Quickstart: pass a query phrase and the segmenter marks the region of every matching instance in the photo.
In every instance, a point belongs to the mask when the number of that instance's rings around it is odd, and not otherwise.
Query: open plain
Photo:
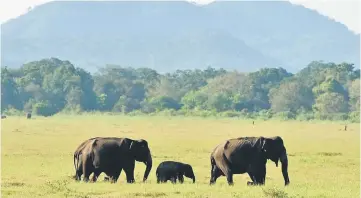
[[[349,198],[360,197],[360,130],[359,123],[349,124],[346,132],[342,122],[309,122],[287,121],[256,121],[254,126],[252,120],[205,118],[163,117],[95,115],[67,116],[60,115],[51,117],[39,117],[35,116],[29,120],[24,117],[9,117],[1,121],[1,191],[2,197],[123,197],[131,198],[146,197],[223,197],[341,197]],[[116,184],[103,181],[104,172],[96,183],[77,182],[72,178],[75,173],[73,162],[73,152],[82,141],[95,136],[105,136],[128,137],[134,139],[142,138],[147,140],[153,156],[153,167],[146,183],[141,182],[145,167],[143,163],[137,162],[135,169],[135,184],[126,184],[124,171]],[[225,177],[220,177],[214,186],[209,186],[210,174],[210,154],[213,148],[223,140],[243,136],[276,136],[277,134],[283,138],[288,153],[290,185],[285,188],[280,166],[276,167],[274,163],[269,160],[267,166],[266,185],[252,187],[245,185],[250,179],[248,174],[234,175],[234,186],[228,186]],[[192,184],[191,179],[185,178],[184,184],[156,184],[155,170],[159,163],[166,160],[174,160],[192,164],[196,177],[196,183]]]

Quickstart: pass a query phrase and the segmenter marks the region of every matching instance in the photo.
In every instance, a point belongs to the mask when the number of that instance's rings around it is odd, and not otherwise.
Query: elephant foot
[[[129,184],[135,183],[135,180],[128,180],[127,183],[131,183]]]
[[[260,183],[252,182],[248,181],[247,184],[247,186],[263,186],[264,184],[265,183]]]
[[[254,182],[252,182],[248,181],[247,184],[247,186],[253,186],[254,184]]]

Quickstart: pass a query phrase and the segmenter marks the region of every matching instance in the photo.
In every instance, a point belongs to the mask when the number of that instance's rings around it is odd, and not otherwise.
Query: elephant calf
[[[193,179],[193,183],[195,183],[195,176],[191,165],[179,162],[171,161],[165,161],[161,163],[160,163],[156,170],[157,182],[158,183],[162,182],[163,183],[168,181],[166,180],[170,180],[172,183],[176,183],[177,178],[181,184],[185,181],[184,180],[183,176]]]

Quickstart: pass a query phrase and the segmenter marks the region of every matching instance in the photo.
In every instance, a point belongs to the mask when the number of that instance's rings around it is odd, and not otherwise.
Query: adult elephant
[[[282,164],[282,172],[286,186],[290,183],[288,173],[288,161],[286,149],[282,138],[278,136],[269,138],[261,137],[244,137],[229,139],[218,145],[215,148],[211,154],[211,175],[210,184],[214,184],[219,176],[226,176],[229,185],[233,185],[233,174],[242,174],[247,172],[253,182],[247,182],[248,185],[265,185],[266,165],[268,159],[274,162],[278,168],[278,161],[280,160]]]
[[[78,147],[81,152],[79,159],[82,169],[84,176],[83,180],[88,182],[90,174],[93,173],[93,178],[91,179],[95,182],[100,174],[103,172],[111,177],[112,183],[117,181],[122,170],[124,170],[127,179],[127,183],[131,183],[135,182],[134,175],[135,161],[143,162],[147,166],[144,174],[143,181],[146,181],[152,167],[152,156],[147,141],[142,139],[138,140],[128,139],[130,138],[104,137],[97,137],[88,140]]]
[[[82,163],[81,156],[85,147],[93,140],[99,137],[93,137],[95,138],[91,138],[87,140],[86,140],[80,144],[74,152],[73,158],[74,158],[75,177],[75,180],[81,180],[81,176],[83,173],[83,167]]]

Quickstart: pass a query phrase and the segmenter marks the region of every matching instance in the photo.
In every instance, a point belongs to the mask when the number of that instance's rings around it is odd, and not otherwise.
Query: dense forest
[[[1,68],[1,108],[2,114],[9,115],[19,114],[30,111],[36,115],[49,116],[60,113],[108,112],[121,113],[133,115],[148,114],[206,116],[218,116],[263,119],[277,118],[284,119],[310,120],[314,119],[327,120],[348,120],[354,122],[359,122],[360,108],[360,70],[354,68],[353,64],[344,62],[338,63],[311,62],[306,67],[295,74],[289,72],[282,68],[264,68],[255,72],[245,73],[209,67],[203,70],[178,70],[172,73],[161,74],[151,68],[133,68],[114,65],[107,65],[93,74],[75,66],[70,61],[51,58],[26,63],[20,69]]]

